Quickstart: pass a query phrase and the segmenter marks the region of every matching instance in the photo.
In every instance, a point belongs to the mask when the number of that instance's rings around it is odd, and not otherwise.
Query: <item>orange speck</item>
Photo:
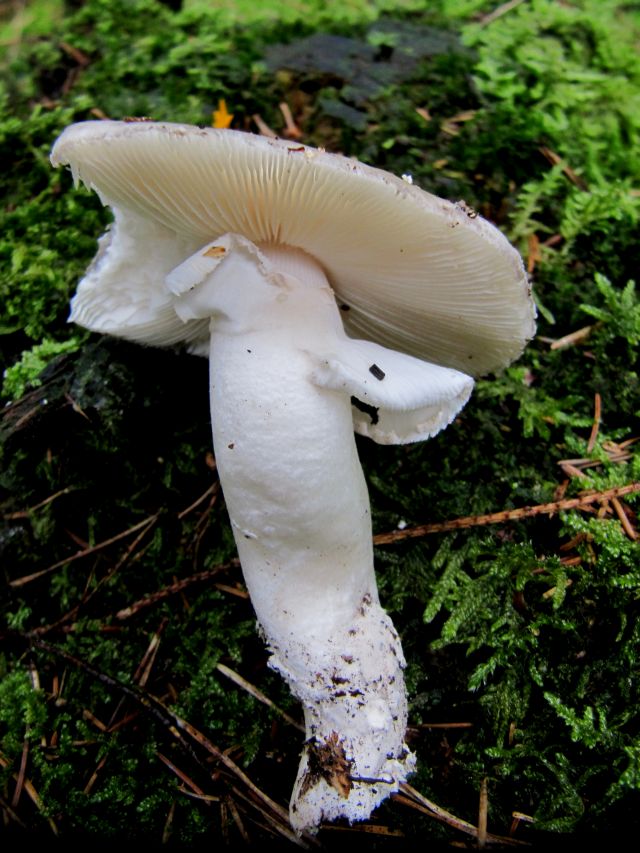
[[[233,119],[233,115],[228,112],[225,99],[219,99],[218,104],[218,109],[213,111],[212,116],[213,119],[212,124],[213,127],[219,129],[224,129],[229,128]]]
[[[203,253],[203,257],[217,258],[222,256],[226,253],[226,249],[222,246],[212,246]]]

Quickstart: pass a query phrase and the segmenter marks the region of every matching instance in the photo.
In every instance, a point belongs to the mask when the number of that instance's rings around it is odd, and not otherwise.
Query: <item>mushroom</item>
[[[184,344],[194,353],[209,354],[212,430],[219,474],[248,590],[270,654],[270,665],[284,677],[305,710],[306,739],[290,805],[291,823],[298,832],[340,817],[363,820],[414,770],[415,759],[404,744],[407,704],[402,671],[405,664],[398,635],[379,602],[374,570],[369,499],[356,448],[353,430],[383,444],[423,441],[450,423],[471,395],[473,376],[500,369],[518,356],[534,331],[534,309],[521,258],[499,231],[464,205],[439,199],[400,179],[351,159],[298,144],[236,132],[165,123],[98,121],[72,125],[57,139],[50,158],[55,166],[66,165],[113,210],[114,220],[72,301],[71,320],[93,330],[152,345]]]

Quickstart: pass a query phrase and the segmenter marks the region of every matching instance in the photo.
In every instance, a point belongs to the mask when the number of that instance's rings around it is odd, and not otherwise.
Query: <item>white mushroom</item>
[[[379,603],[374,574],[369,500],[355,445],[353,429],[383,444],[425,440],[451,422],[472,391],[472,375],[499,369],[518,356],[534,331],[534,311],[522,261],[499,231],[464,207],[441,200],[396,177],[346,158],[286,142],[234,132],[155,123],[88,122],[67,128],[53,147],[52,163],[66,165],[114,211],[114,220],[73,300],[71,319],[91,329],[158,346],[184,342],[194,351],[210,354],[212,431],[219,473],[248,589],[270,652],[270,665],[282,674],[305,709],[306,741],[290,807],[292,825],[299,831],[342,816],[352,821],[366,818],[413,771],[414,759],[404,744],[407,706],[402,674],[404,661],[397,633]]]

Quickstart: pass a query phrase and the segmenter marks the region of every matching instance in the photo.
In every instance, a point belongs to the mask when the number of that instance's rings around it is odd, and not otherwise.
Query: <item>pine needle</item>
[[[587,507],[594,503],[603,502],[630,494],[640,492],[640,483],[632,483],[627,485],[598,492],[588,493],[577,498],[566,499],[538,505],[530,506],[483,515],[469,516],[443,522],[433,523],[377,535],[373,537],[374,545],[385,545],[411,538],[419,538],[430,534],[519,520],[540,515],[553,515],[558,512]]]

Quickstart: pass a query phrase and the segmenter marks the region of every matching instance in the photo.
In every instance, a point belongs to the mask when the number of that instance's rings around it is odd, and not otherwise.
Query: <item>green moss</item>
[[[21,359],[5,371],[2,393],[8,397],[16,399],[22,396],[29,386],[36,387],[42,383],[40,376],[45,367],[51,359],[61,354],[74,351],[79,347],[79,341],[75,337],[68,340],[59,342],[46,339],[22,355]]]

